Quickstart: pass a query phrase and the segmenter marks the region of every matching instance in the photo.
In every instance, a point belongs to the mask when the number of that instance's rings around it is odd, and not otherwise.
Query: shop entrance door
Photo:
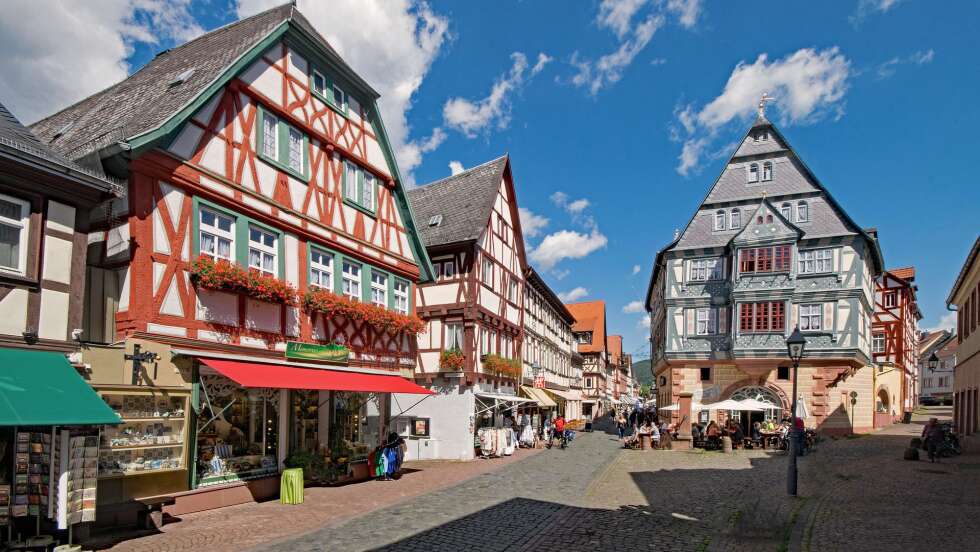
[[[319,391],[299,390],[291,390],[290,395],[290,451],[303,451],[316,452],[319,447]]]

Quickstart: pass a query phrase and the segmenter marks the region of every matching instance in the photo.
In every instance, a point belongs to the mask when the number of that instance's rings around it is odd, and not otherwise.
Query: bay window
[[[249,226],[249,268],[274,277],[278,275],[277,255],[278,253],[278,235],[255,226]]]
[[[739,269],[741,273],[757,273],[788,272],[790,267],[791,249],[790,245],[778,245],[780,246],[744,249],[740,250],[739,265]]]
[[[829,248],[819,250],[807,250],[799,252],[798,272],[802,274],[824,273],[832,271],[832,252]]]
[[[823,304],[799,305],[799,327],[801,331],[813,331],[822,329],[822,324]]]
[[[712,335],[718,333],[718,310],[714,308],[698,308],[695,313],[696,323],[696,335]]]
[[[741,332],[780,332],[785,330],[785,307],[784,302],[771,302],[741,303],[739,313],[739,328]]]
[[[690,281],[697,281],[720,280],[723,276],[723,265],[719,258],[713,259],[700,259],[691,261],[690,268]]]
[[[235,223],[234,219],[211,209],[201,208],[199,212],[199,250],[200,254],[209,256],[215,260],[221,260],[234,261]]]
[[[26,201],[0,194],[0,269],[24,274],[26,269],[27,236],[28,232],[30,208]]]

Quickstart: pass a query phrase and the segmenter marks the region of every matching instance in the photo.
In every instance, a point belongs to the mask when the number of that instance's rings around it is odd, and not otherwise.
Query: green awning
[[[68,362],[63,353],[0,348],[0,426],[63,425],[99,425],[120,423],[119,418]]]

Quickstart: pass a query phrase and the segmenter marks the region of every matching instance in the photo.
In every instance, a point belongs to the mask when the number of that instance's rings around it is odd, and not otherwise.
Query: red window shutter
[[[765,331],[769,329],[769,303],[755,303],[755,322],[754,326],[756,331]]]
[[[753,305],[749,303],[742,303],[740,306],[740,331],[752,331],[753,327],[753,308],[752,310]]]
[[[785,311],[784,313],[785,306],[783,302],[774,302],[771,304],[772,316],[771,330],[785,330]]]

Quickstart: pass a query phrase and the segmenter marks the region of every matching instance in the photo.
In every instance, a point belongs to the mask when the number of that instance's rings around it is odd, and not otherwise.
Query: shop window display
[[[100,392],[103,399],[116,413],[122,423],[116,426],[107,426],[102,435],[99,452],[99,476],[103,478],[184,469],[184,454],[186,415],[186,395],[140,394],[126,394],[104,390]]]
[[[278,445],[278,390],[268,389],[244,389],[222,376],[201,375],[202,401],[197,430],[197,468],[198,486],[256,478],[278,473],[277,449]]]

